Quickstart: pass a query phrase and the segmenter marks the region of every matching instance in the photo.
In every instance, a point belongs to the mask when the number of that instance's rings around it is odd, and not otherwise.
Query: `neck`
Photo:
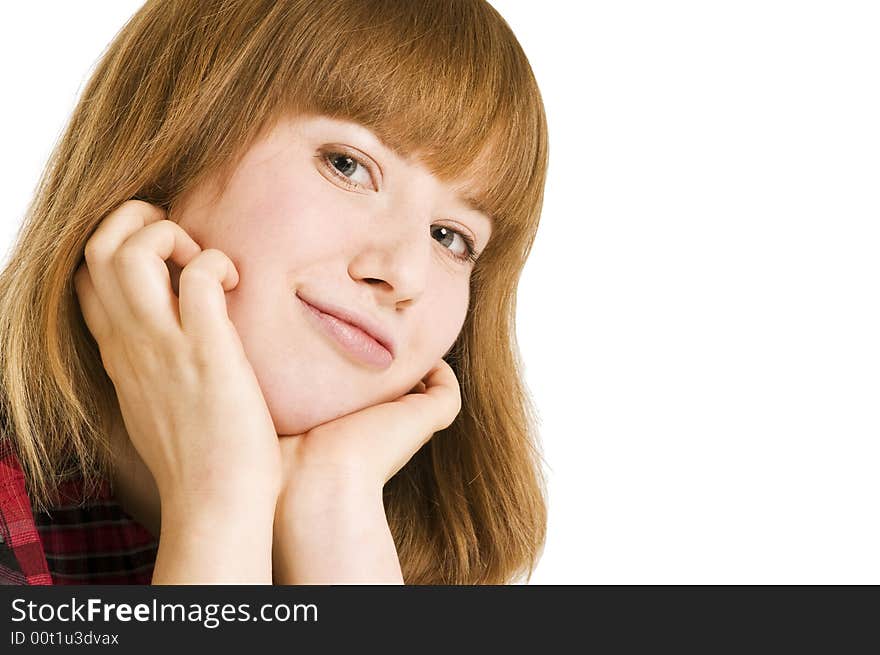
[[[113,423],[113,428],[110,433],[110,442],[112,458],[111,486],[114,498],[127,513],[158,539],[161,525],[160,498],[154,478],[132,444],[121,417],[117,414]]]

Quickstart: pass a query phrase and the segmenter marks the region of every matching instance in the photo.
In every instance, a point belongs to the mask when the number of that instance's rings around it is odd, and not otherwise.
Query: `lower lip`
[[[318,327],[337,344],[341,347],[344,352],[358,361],[369,366],[385,369],[391,365],[393,358],[392,354],[382,345],[362,330],[333,316],[322,312],[303,300],[299,298]]]

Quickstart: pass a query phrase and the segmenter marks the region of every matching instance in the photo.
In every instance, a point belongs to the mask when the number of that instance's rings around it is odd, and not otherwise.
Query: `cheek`
[[[449,290],[445,293],[432,294],[432,298],[426,298],[426,313],[421,322],[422,328],[417,332],[414,352],[419,352],[419,361],[430,368],[449,351],[458,337],[464,322],[468,307],[468,297],[466,292],[455,292]]]
[[[338,256],[339,244],[345,242],[346,228],[344,221],[327,221],[327,204],[316,194],[303,187],[294,192],[274,195],[267,199],[270,194],[237,199],[238,203],[224,207],[214,217],[217,225],[224,225],[224,230],[214,230],[208,243],[203,243],[203,247],[216,247],[226,253],[235,264],[240,276],[240,285],[230,292],[231,297],[255,294],[262,296],[275,292],[276,284],[289,284],[291,275],[297,275]],[[245,290],[253,286],[265,288]]]
[[[303,190],[302,192],[279,194],[267,194],[256,199],[245,215],[247,220],[239,221],[235,236],[235,247],[244,251],[251,257],[270,257],[274,254],[285,257],[305,255],[317,244],[328,239],[328,221],[322,220],[319,201]]]

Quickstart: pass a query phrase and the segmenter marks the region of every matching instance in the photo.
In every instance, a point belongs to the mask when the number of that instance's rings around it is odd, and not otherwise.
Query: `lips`
[[[349,356],[364,364],[383,369],[390,365],[394,357],[394,342],[388,333],[376,322],[364,315],[331,303],[308,297],[297,291],[297,297],[301,301],[318,328]]]

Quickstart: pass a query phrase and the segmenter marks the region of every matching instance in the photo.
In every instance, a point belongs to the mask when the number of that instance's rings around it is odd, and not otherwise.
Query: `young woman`
[[[521,376],[514,332],[516,285],[538,227],[547,161],[547,130],[541,98],[527,59],[507,24],[485,0],[241,1],[150,0],[124,27],[99,63],[49,164],[0,282],[0,418],[4,438],[0,442],[0,579],[25,583],[330,583],[500,584],[531,574],[541,552],[546,524],[545,493],[533,411]]]

